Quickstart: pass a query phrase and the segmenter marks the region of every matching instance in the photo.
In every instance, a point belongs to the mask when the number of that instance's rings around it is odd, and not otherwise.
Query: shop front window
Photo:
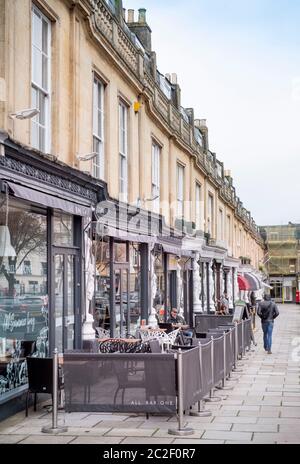
[[[93,252],[95,259],[95,286],[94,309],[94,328],[97,333],[96,328],[99,327],[106,330],[110,330],[110,263],[109,238],[97,236],[93,243]]]
[[[128,332],[133,335],[139,324],[140,326],[141,306],[141,271],[140,248],[138,244],[131,244],[130,247],[130,271],[129,275],[130,281],[129,285],[130,291],[130,307],[129,328]]]
[[[54,244],[60,246],[74,246],[74,235],[73,216],[61,213],[62,214],[55,214],[53,224],[54,222]]]
[[[14,200],[0,194],[0,360],[0,395],[4,395],[8,392],[27,383],[26,366],[26,356],[31,355],[43,357],[48,356],[48,310],[47,277],[46,267],[41,263],[47,263],[47,222],[45,214],[35,211],[31,211],[30,207]]]
[[[95,286],[94,309],[93,313],[94,319],[94,327],[96,334],[102,332],[101,329],[113,331],[116,337],[125,337],[129,334],[134,335],[137,327],[140,325],[141,307],[140,258],[140,249],[139,244],[124,242],[114,242],[114,292],[115,296],[112,308],[110,298],[111,294],[110,257],[110,250],[109,237],[96,236],[93,245],[93,254],[95,258]],[[115,327],[112,327],[112,320],[115,319]]]

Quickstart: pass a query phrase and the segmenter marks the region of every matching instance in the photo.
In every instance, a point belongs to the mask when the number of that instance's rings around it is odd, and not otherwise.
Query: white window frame
[[[121,201],[128,202],[128,106],[121,100],[119,100],[119,197]],[[124,176],[121,176],[123,172]],[[122,139],[124,135],[124,140]]]
[[[185,172],[184,169],[185,169],[183,165],[179,163],[177,163],[177,217],[179,218],[183,218],[184,216],[184,176]]]
[[[201,228],[201,184],[198,182],[196,182],[195,191],[195,218],[196,230],[200,230]]]
[[[153,212],[158,213],[159,213],[160,209],[160,167],[161,151],[161,147],[154,141],[152,141],[152,188],[153,208]]]
[[[103,82],[94,73],[93,82],[93,151],[98,154],[93,159],[93,163],[92,167],[93,171],[93,175],[95,178],[105,180],[105,158],[104,145],[105,141],[104,126],[104,102],[105,88]],[[100,107],[99,104],[99,95],[100,97]]]
[[[31,95],[32,107],[36,107],[37,109],[41,109],[40,101],[44,101],[45,120],[43,125],[40,121],[42,116],[41,112],[34,117],[31,122],[31,145],[35,148],[43,152],[50,153],[51,141],[51,76],[51,21],[33,4],[31,18],[32,23],[31,44]],[[46,53],[34,43],[34,15],[40,18],[43,28],[43,20],[47,26],[47,53]],[[47,88],[43,88],[43,84],[40,84],[34,80],[34,66],[35,62],[34,57],[34,50],[37,50],[42,56],[41,62],[43,67],[43,59],[45,59],[47,63],[47,72],[46,76],[47,80]],[[40,130],[44,130],[44,146],[41,145]],[[33,133],[34,129],[38,131],[37,143],[34,143]],[[33,92],[37,92],[38,105],[36,100],[33,99]],[[43,68],[41,71],[41,75],[43,75]]]

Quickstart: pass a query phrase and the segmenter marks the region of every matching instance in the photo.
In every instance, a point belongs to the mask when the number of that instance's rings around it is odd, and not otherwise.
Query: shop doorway
[[[79,257],[79,253],[77,249],[61,248],[55,247],[53,259],[54,263],[53,269],[54,273],[53,279],[54,283],[54,296],[53,300],[54,304],[54,331],[55,341],[54,345],[60,353],[68,349],[73,349],[77,346],[75,328],[80,326],[76,321],[79,317],[79,294],[80,288]]]

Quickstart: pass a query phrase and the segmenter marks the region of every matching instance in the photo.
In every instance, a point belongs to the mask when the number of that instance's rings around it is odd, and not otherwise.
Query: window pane
[[[41,17],[38,12],[34,9],[32,16],[32,38],[33,44],[41,50],[42,50],[42,22]]]
[[[39,150],[43,151],[44,153],[45,149],[45,128],[43,126],[39,126],[39,147],[38,145]]]
[[[34,83],[41,87],[42,87],[42,55],[40,51],[34,46],[33,45],[32,54],[32,62],[33,60],[32,67],[32,76]]]
[[[45,216],[34,213],[17,201],[10,199],[9,206],[8,221],[6,221],[5,197],[0,194],[0,216],[1,224],[7,223],[7,230],[9,234],[9,249],[13,249],[17,256],[0,256],[2,271],[0,277],[0,335],[1,379],[0,398],[10,391],[27,383],[26,356],[32,355],[44,357],[48,355],[48,307],[47,284],[47,266],[46,272],[42,271],[41,263],[47,263],[47,221]]]
[[[49,27],[47,22],[43,19],[42,22],[42,50],[47,56],[48,54],[48,27]]]
[[[42,86],[44,90],[48,90],[48,59],[44,54],[42,57]]]
[[[39,123],[44,126],[45,126],[46,120],[46,99],[44,94],[40,91],[39,92],[39,104],[38,108],[40,111],[39,116],[38,114],[39,119]]]
[[[60,214],[56,213],[54,217],[54,241],[55,245],[68,246],[74,246],[74,236],[73,217],[66,214]]]

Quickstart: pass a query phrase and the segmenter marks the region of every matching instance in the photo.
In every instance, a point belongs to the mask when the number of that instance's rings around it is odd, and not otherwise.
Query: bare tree
[[[9,227],[11,239],[11,244],[17,256],[8,258],[8,270],[3,262],[4,257],[0,257],[0,273],[4,275],[8,282],[8,295],[13,298],[14,295],[14,289],[16,281],[15,277],[18,270],[29,255],[34,251],[37,253],[43,252],[46,244],[46,230],[44,222],[41,221],[38,216],[29,212],[18,211],[14,211],[10,218]],[[0,215],[0,223],[3,223],[3,211]]]

